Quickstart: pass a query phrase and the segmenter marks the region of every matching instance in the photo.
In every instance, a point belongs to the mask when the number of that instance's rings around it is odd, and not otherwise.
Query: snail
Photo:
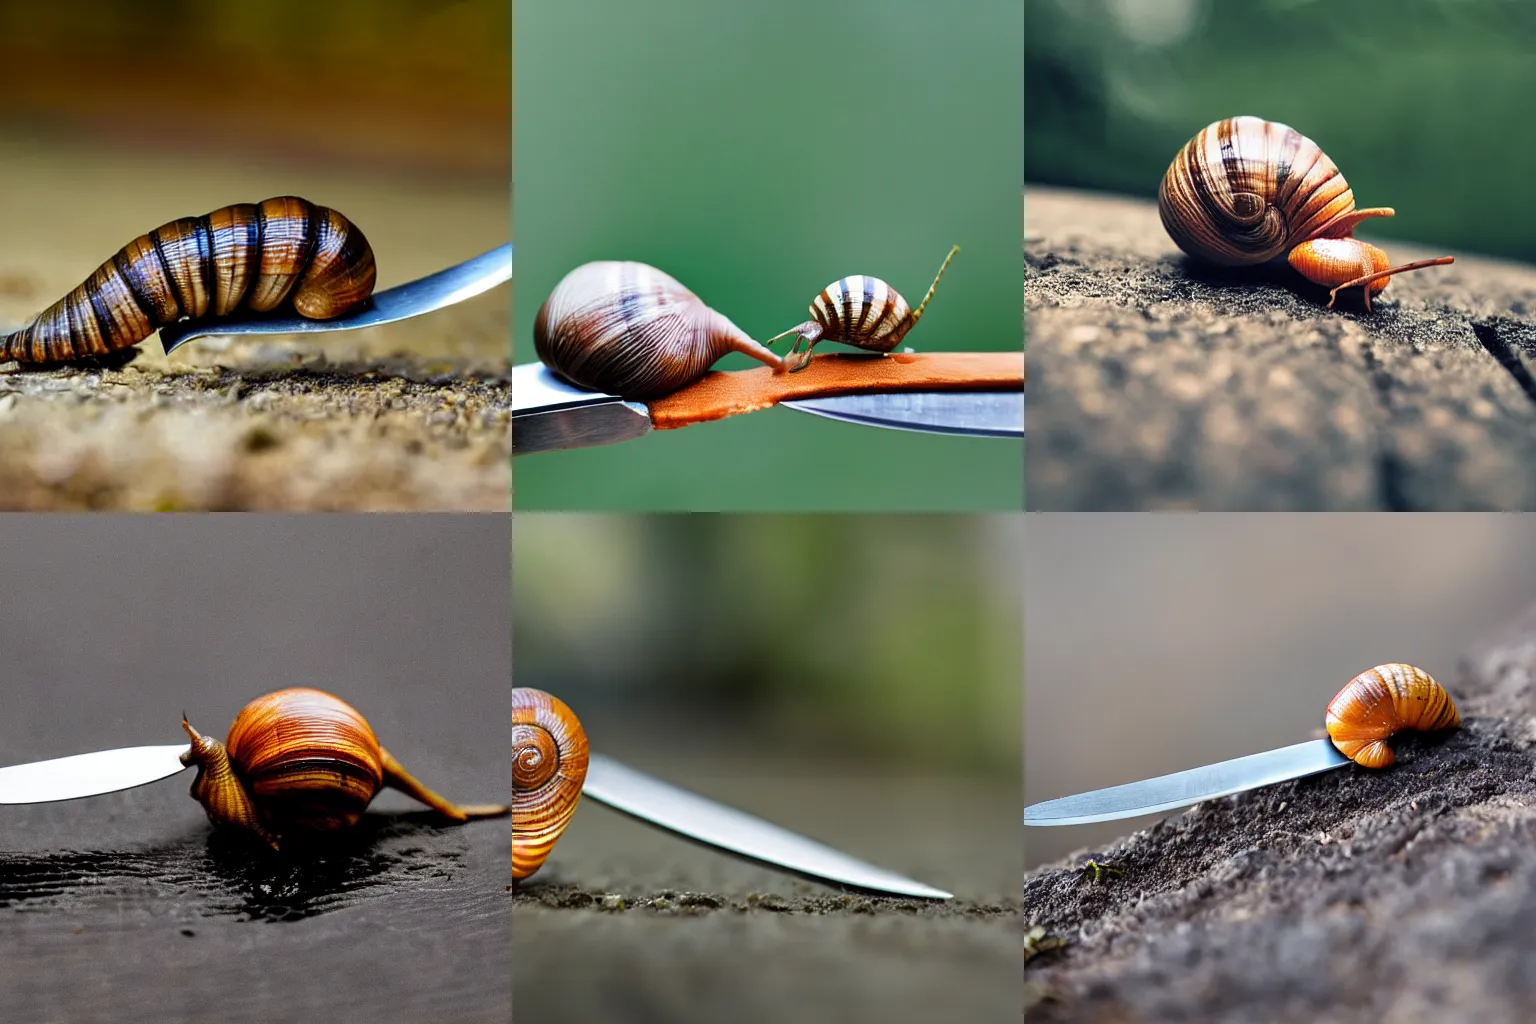
[[[919,320],[953,257],[960,251],[958,246],[952,246],[921,303],[914,311],[896,290],[882,280],[862,275],[845,277],[829,285],[814,299],[809,308],[812,319],[767,340],[767,346],[792,334],[798,336],[788,355],[799,353],[801,343],[807,344],[803,356],[790,370],[797,371],[810,364],[811,350],[821,341],[834,341],[881,353],[892,351]]]
[[[261,313],[288,306],[306,319],[332,319],[361,305],[373,291],[377,272],[372,251],[364,235],[341,214],[295,197],[278,197],[255,204],[228,205],[202,217],[177,219],[129,243],[67,296],[40,314],[31,325],[0,338],[0,361],[52,363],[102,355],[138,344],[159,328],[184,319],[224,316],[239,309]]]
[[[1334,698],[1327,707],[1326,726],[1330,738],[1339,751],[1364,767],[1381,768],[1391,765],[1395,758],[1386,741],[1391,735],[1406,729],[1428,731],[1457,727],[1460,723],[1459,713],[1449,693],[1425,671],[1412,666],[1394,663],[1377,666],[1355,677]]]
[[[1383,249],[1350,237],[1361,220],[1396,215],[1392,208],[1355,209],[1353,193],[1336,166],[1313,141],[1284,124],[1247,116],[1224,119],[1207,126],[1178,152],[1164,176],[1159,193],[1159,211],[1166,230],[1183,252],[1208,262],[1228,266],[1257,266],[1285,253],[1289,264],[1308,281],[1330,288],[1330,309],[1343,289],[1361,287],[1367,312],[1372,295],[1385,289],[1391,275],[1455,261],[1447,256],[1393,267]]]
[[[552,695],[530,688],[512,689],[513,854],[512,873],[514,880],[526,879],[539,869],[573,816],[581,795],[588,765],[588,744],[584,731],[571,709]]]
[[[780,357],[752,338],[669,275],[653,267],[637,262],[600,261],[584,264],[568,273],[550,294],[535,317],[534,336],[536,352],[544,364],[574,384],[636,401],[658,398],[700,380],[715,362],[730,351],[742,352],[780,371],[784,368]]]
[[[192,745],[181,757],[182,764],[199,767],[190,791],[215,825],[246,832],[278,848],[278,838],[289,834],[333,831],[354,825],[378,791],[387,786],[412,796],[452,822],[506,815],[507,805],[455,805],[422,785],[380,746],[372,729],[359,712],[336,697],[315,689],[293,688],[272,692],[247,704],[234,719],[225,744],[202,735],[183,718],[182,725]]]

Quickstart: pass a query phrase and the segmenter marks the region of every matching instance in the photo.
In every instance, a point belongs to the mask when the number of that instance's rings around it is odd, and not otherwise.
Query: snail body
[[[341,214],[296,197],[278,197],[255,204],[228,205],[202,217],[177,219],[129,243],[80,285],[27,326],[0,339],[0,361],[51,363],[103,355],[141,343],[159,328],[184,319],[225,316],[238,310],[260,313],[288,307],[309,319],[331,319],[361,305],[372,292],[377,274],[372,250],[362,232]]]
[[[883,280],[865,275],[854,275],[834,281],[819,293],[809,307],[811,319],[767,340],[768,345],[791,335],[797,336],[789,355],[799,354],[802,343],[806,346],[802,357],[790,369],[795,372],[809,365],[813,347],[822,341],[834,341],[877,352],[891,352],[919,320],[959,247],[953,245],[922,301],[916,309],[911,308],[901,294]]]
[[[279,838],[287,834],[325,832],[354,826],[376,794],[385,787],[401,790],[453,822],[507,814],[507,806],[458,806],[418,783],[379,743],[369,723],[352,706],[329,694],[309,688],[291,688],[270,693],[247,704],[234,719],[225,744],[202,735],[183,718],[182,725],[192,743],[181,763],[199,767],[190,792],[216,825],[246,832],[277,848]]]
[[[1396,758],[1386,742],[1391,735],[1406,729],[1428,731],[1457,727],[1460,723],[1459,712],[1448,692],[1426,672],[1413,666],[1394,663],[1375,667],[1355,677],[1334,698],[1327,707],[1326,728],[1331,740],[1341,753],[1365,767],[1380,768],[1391,765]]]
[[[647,400],[667,395],[702,378],[712,364],[731,351],[742,352],[778,370],[784,369],[781,358],[748,335],[672,277],[652,266],[637,262],[601,261],[580,265],[564,277],[541,306],[534,323],[534,345],[541,361],[562,377],[579,386],[634,400]]]
[[[1197,259],[1222,266],[1253,266],[1286,255],[1291,266],[1313,283],[1331,287],[1330,309],[1341,290],[1360,286],[1367,311],[1373,294],[1383,291],[1393,274],[1454,262],[1450,256],[1393,267],[1383,250],[1352,238],[1353,229],[1364,219],[1395,216],[1393,208],[1356,209],[1353,192],[1333,161],[1310,139],[1285,124],[1246,116],[1223,119],[1204,128],[1174,156],[1159,189],[1159,212],[1165,229],[1181,249]]]
[[[576,810],[587,771],[589,751],[585,733],[572,710],[557,698],[529,687],[512,689],[513,818],[513,849],[512,874],[515,881],[532,876],[542,865]]]

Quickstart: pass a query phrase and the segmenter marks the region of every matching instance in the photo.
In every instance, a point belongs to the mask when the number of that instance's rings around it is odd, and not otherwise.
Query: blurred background
[[[184,742],[180,718],[222,740],[239,708],[264,693],[297,684],[324,688],[355,706],[392,754],[428,786],[456,801],[496,802],[508,793],[507,690],[510,667],[507,516],[21,516],[0,519],[0,599],[7,611],[0,625],[0,765],[127,746]],[[422,806],[400,793],[384,791],[356,829],[309,853],[271,859],[210,826],[185,773],[144,787],[68,802],[0,808],[0,974],[13,1020],[201,1021],[215,1004],[221,1019],[241,1022],[313,1017],[340,1022],[406,1019],[506,1020],[510,1005],[505,897],[510,829],[507,819],[448,829],[414,814]]]
[[[1481,639],[1511,623],[1536,597],[1536,522],[1525,516],[1427,514],[1405,518],[1369,514],[1148,516],[1032,516],[1027,519],[1025,799],[1029,803],[1169,773],[1321,736],[1326,704],[1352,677],[1380,663],[1402,661],[1422,667],[1456,694],[1458,659]],[[1101,848],[1161,818],[1162,814],[1091,825],[1026,829],[1025,862],[1035,866],[1085,847]]]
[[[510,224],[511,16],[507,0],[339,0],[319,6],[294,0],[95,0],[61,5],[0,0],[0,37],[9,40],[4,110],[0,110],[0,212],[0,327],[12,330],[73,287],[125,242],[169,220],[274,195],[295,194],[338,209],[362,228],[378,258],[380,289],[429,273],[508,241]],[[304,343],[480,356],[505,365],[509,289],[502,288],[435,318]],[[177,358],[196,358],[196,345]]]
[[[516,7],[516,228],[518,256],[514,333],[517,362],[533,361],[532,325],[539,306],[565,273],[587,260],[632,259],[658,265],[758,339],[802,323],[811,300],[827,283],[856,272],[881,277],[913,302],[920,300],[952,243],[962,247],[908,345],[917,350],[1018,350],[1022,293],[1019,249],[1023,12],[1016,0],[973,0],[958,7],[911,0],[791,0],[766,6],[666,0],[639,5],[600,0],[523,0]],[[610,447],[524,457],[517,462],[515,503],[518,509],[1005,510],[1021,507],[1022,445],[1006,441],[936,437],[838,424],[787,410],[769,411]],[[758,365],[734,354],[718,364],[723,370]]]
[[[1514,129],[1536,87],[1536,7],[1518,0],[1400,0],[1386,7],[1374,0],[1257,0],[1238,4],[1201,0],[1026,0],[1026,182],[1106,190],[1153,198],[1175,152],[1209,122],[1246,113],[1289,124],[1314,140],[1341,167],[1361,206],[1395,206],[1396,219],[1373,221],[1360,234],[1536,261],[1536,214],[1519,201],[1536,158],[1536,138]]]
[[[543,868],[513,894],[514,988],[519,1019],[719,1021],[990,1020],[1018,1015],[1022,528],[1019,516],[615,516],[522,514],[513,529],[515,682],[555,693],[580,717],[593,751],[956,895],[948,902],[875,902],[704,847],[584,800]],[[695,903],[667,910],[677,893],[695,894]]]

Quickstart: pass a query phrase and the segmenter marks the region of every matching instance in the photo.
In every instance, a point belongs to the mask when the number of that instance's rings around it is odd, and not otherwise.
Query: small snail
[[[862,275],[846,277],[830,284],[815,298],[809,308],[812,319],[767,340],[768,346],[792,334],[798,335],[789,356],[799,352],[801,343],[806,344],[803,357],[790,370],[797,371],[810,364],[811,350],[821,341],[834,341],[877,352],[891,352],[919,320],[953,257],[961,250],[953,245],[919,306],[914,311],[896,290],[880,279]]]
[[[51,363],[102,355],[140,343],[159,328],[180,320],[226,315],[239,309],[266,313],[286,304],[308,319],[330,319],[361,305],[372,292],[377,272],[371,248],[362,233],[341,214],[295,197],[278,197],[260,203],[223,207],[203,217],[178,219],[130,242],[75,290],[39,315],[31,325],[0,338],[0,361]]]
[[[633,400],[647,400],[667,395],[701,379],[713,364],[730,351],[744,353],[778,370],[783,370],[782,358],[745,334],[725,316],[712,309],[674,278],[651,266],[635,262],[600,261],[579,266],[564,277],[541,306],[534,324],[535,348],[542,362],[571,383]]]
[[[524,879],[538,871],[572,817],[581,795],[588,765],[588,745],[584,731],[571,709],[552,695],[530,688],[512,689],[513,814],[513,848],[512,873],[514,880]]]
[[[1396,215],[1392,208],[1355,209],[1353,193],[1335,165],[1313,141],[1286,125],[1246,116],[1220,120],[1206,127],[1178,152],[1163,178],[1159,194],[1159,210],[1165,229],[1183,251],[1207,262],[1231,266],[1257,265],[1286,253],[1289,264],[1312,283],[1331,287],[1329,309],[1341,290],[1361,286],[1366,311],[1372,295],[1385,289],[1392,274],[1455,262],[1449,256],[1393,267],[1382,249],[1350,237],[1361,220]]]
[[[1392,764],[1395,758],[1386,741],[1392,735],[1407,728],[1426,731],[1457,727],[1460,723],[1459,712],[1447,691],[1427,673],[1413,666],[1395,663],[1378,666],[1355,677],[1334,698],[1327,707],[1326,728],[1331,740],[1341,753],[1365,767],[1382,768]]]
[[[453,822],[508,814],[507,805],[456,806],[416,781],[378,742],[369,724],[354,708],[330,694],[304,687],[273,692],[248,703],[236,716],[224,745],[199,733],[183,718],[182,725],[191,741],[191,748],[181,756],[182,764],[199,766],[190,794],[202,804],[213,824],[247,832],[278,848],[277,838],[286,834],[338,830],[354,825],[378,791],[387,786],[404,792]]]

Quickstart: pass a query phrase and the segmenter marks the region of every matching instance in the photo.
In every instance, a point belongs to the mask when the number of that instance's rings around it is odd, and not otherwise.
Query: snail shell
[[[601,261],[585,264],[567,273],[539,309],[534,326],[535,348],[542,362],[573,384],[635,400],[659,398],[701,379],[712,364],[730,351],[742,352],[778,370],[784,368],[781,358],[745,334],[731,320],[711,308],[674,278],[655,268],[638,262]]]
[[[512,697],[513,809],[513,879],[529,878],[542,865],[576,810],[588,768],[588,742],[580,723],[567,705],[549,694],[530,688],[513,688]]]
[[[1392,764],[1395,758],[1386,741],[1391,735],[1406,729],[1426,731],[1457,727],[1460,723],[1459,712],[1448,692],[1426,672],[1413,666],[1395,663],[1381,665],[1362,673],[1349,682],[1327,706],[1326,728],[1333,743],[1343,754],[1365,767],[1380,768]]]
[[[418,783],[380,744],[368,723],[352,706],[329,694],[309,688],[291,688],[270,693],[247,704],[235,718],[225,743],[200,735],[184,718],[182,723],[192,746],[181,758],[183,764],[199,766],[191,791],[215,824],[249,832],[277,847],[276,837],[289,833],[332,831],[354,825],[379,790],[387,786],[405,792],[454,822],[506,814],[507,806],[457,806]]]
[[[1216,264],[1240,266],[1264,263],[1312,238],[1347,236],[1356,221],[1354,195],[1338,168],[1314,142],[1285,124],[1247,116],[1219,120],[1202,130],[1178,152],[1163,178],[1159,194],[1159,211],[1166,230],[1184,252]]]
[[[768,340],[768,345],[791,334],[798,336],[790,354],[796,354],[805,343],[804,356],[791,368],[797,370],[809,364],[811,348],[822,341],[833,341],[876,352],[891,352],[919,320],[959,247],[954,245],[946,257],[923,300],[915,310],[910,308],[903,296],[883,280],[865,275],[854,275],[834,281],[819,293],[809,307],[811,319]]]
[[[0,338],[0,362],[49,363],[102,355],[140,343],[159,328],[180,320],[227,315],[238,310],[265,312],[288,306],[307,319],[330,319],[355,308],[368,298],[375,284],[376,268],[372,251],[364,235],[341,214],[295,197],[278,197],[257,203],[223,207],[203,217],[178,219],[130,242],[75,290],[39,315],[31,325]]]

